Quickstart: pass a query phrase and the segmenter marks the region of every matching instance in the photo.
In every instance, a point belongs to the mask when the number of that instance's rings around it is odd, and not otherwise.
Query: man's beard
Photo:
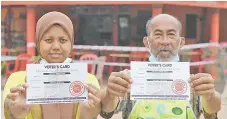
[[[175,58],[173,57],[177,55],[178,50],[173,48],[171,45],[167,45],[169,46],[162,46],[158,47],[157,51],[155,55],[155,57],[159,60],[157,61],[164,62],[169,62],[173,60],[171,59]]]

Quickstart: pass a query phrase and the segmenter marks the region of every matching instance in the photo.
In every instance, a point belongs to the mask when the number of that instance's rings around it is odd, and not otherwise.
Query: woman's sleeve
[[[97,79],[94,75],[90,74],[88,74],[88,83],[92,84],[93,85],[99,89],[100,89],[100,87],[99,83]]]
[[[11,88],[18,85],[19,84],[25,84],[25,77],[26,73],[24,72],[14,72],[16,73],[12,73],[7,80],[7,81],[4,88],[3,96],[3,100],[5,100],[6,96],[10,93],[10,88]]]
[[[7,81],[4,88],[3,97],[3,101],[5,101],[6,97],[10,92],[10,88],[11,88],[18,85],[19,84],[24,84],[25,82],[25,78],[24,80],[25,76],[25,72],[15,72],[17,73],[12,73],[7,80]],[[4,115],[6,119],[10,119],[9,113],[7,112],[7,108],[6,110],[4,105]]]

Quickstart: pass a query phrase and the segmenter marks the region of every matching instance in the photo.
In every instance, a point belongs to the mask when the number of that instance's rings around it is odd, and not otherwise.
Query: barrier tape
[[[143,47],[136,47],[120,46],[101,46],[85,45],[74,45],[73,47],[74,49],[87,50],[97,50],[112,51],[129,51],[134,52],[139,51],[144,52],[148,51],[147,48]],[[197,49],[198,48],[214,47],[227,47],[227,43],[226,42],[224,43],[218,44],[220,43],[215,42],[213,43],[206,43],[196,44],[186,45],[181,48],[181,50]]]
[[[111,62],[107,62],[93,61],[86,61],[78,60],[74,60],[74,62],[85,62],[89,64],[101,64],[109,66],[130,66],[130,63],[121,63]],[[204,61],[194,62],[190,62],[190,66],[194,66],[205,65],[210,64],[214,64],[217,62],[214,60],[212,61]]]
[[[117,46],[100,46],[84,45],[74,45],[74,49],[94,50],[98,50],[113,51],[129,51],[133,52],[138,51],[144,52],[148,50],[144,47],[133,47]],[[214,47],[216,47],[227,48],[227,42],[219,43],[215,42],[213,43],[206,43],[196,44],[186,45],[181,48],[181,50],[185,50],[201,48]],[[93,63],[98,64],[102,63],[103,65],[116,66],[130,66],[130,64],[128,63],[122,63],[106,62],[96,62],[92,61],[94,62],[87,62],[91,64]],[[194,62],[190,62],[190,66],[196,66],[201,65],[214,64],[216,63],[215,59],[214,61],[204,61]]]
[[[27,47],[30,48],[31,47],[35,47],[36,46],[34,42],[29,42],[31,43],[27,43]]]

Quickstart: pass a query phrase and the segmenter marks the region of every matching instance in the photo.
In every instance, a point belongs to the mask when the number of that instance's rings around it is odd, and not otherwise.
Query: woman
[[[26,95],[26,90],[27,86],[25,81],[26,73],[25,71],[19,71],[21,72],[16,72],[11,75],[8,80],[5,86],[4,91],[4,98],[5,115],[6,119],[19,119],[23,118],[28,119],[91,119],[96,118],[100,111],[100,101],[103,96],[99,89],[99,85],[97,79],[92,75],[88,73],[88,80],[89,84],[85,86],[88,90],[89,93],[88,98],[88,102],[81,103],[67,104],[58,104],[36,105],[28,105],[25,103]],[[39,19],[37,23],[36,30],[36,46],[41,58],[37,63],[43,64],[44,63],[70,63],[72,59],[68,58],[72,50],[73,46],[74,38],[73,25],[70,19],[65,15],[59,12],[51,12],[46,14]]]

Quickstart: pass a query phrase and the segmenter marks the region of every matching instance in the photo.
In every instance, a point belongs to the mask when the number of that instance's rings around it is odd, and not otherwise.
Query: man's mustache
[[[160,48],[159,46],[157,50],[159,54],[160,52],[164,51],[168,51],[172,53],[173,53],[174,49],[173,47],[169,46],[160,46]]]

